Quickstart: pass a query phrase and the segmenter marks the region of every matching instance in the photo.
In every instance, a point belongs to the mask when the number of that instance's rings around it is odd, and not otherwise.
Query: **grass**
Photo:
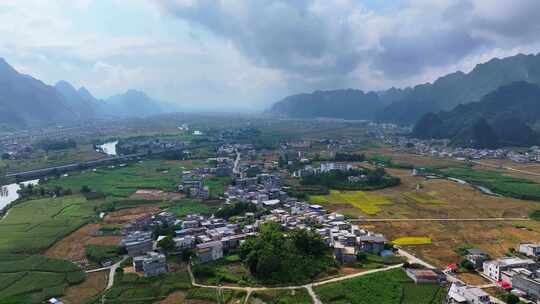
[[[85,273],[81,271],[79,267],[70,262],[36,255],[30,256],[0,255],[0,303],[39,303],[51,297],[63,295],[65,287],[82,282],[85,278]]]
[[[344,303],[357,304],[370,304],[374,303],[381,304],[436,304],[441,303],[446,295],[445,290],[436,284],[416,285],[407,277],[402,269],[391,270],[372,274],[340,282],[328,284],[315,288],[315,291],[323,303],[332,304]]]
[[[213,178],[205,179],[204,182],[204,186],[208,186],[210,191],[210,197],[213,198],[218,198],[223,195],[226,187],[231,184],[232,180],[228,177],[211,177]]]
[[[234,254],[223,257],[225,258],[223,259],[209,263],[193,265],[193,272],[197,279],[209,284],[216,284],[230,283],[234,284],[247,285],[254,280],[249,271],[239,260],[239,256]]]
[[[101,203],[98,201],[87,201],[84,197],[75,195],[56,198],[47,198],[27,201],[19,203],[10,209],[8,213],[0,223],[0,253],[36,253],[46,248],[89,221],[95,214],[94,207]]]
[[[188,199],[182,199],[184,200],[175,201],[172,206],[167,209],[167,211],[175,213],[177,217],[184,217],[190,214],[212,214],[216,209],[216,208],[205,204],[200,201],[196,200]]]
[[[204,163],[197,161],[170,161],[149,160],[138,163],[130,164],[124,167],[106,168],[99,168],[95,171],[91,170],[75,173],[67,177],[63,177],[49,180],[46,185],[50,187],[58,186],[76,191],[80,190],[84,186],[88,186],[93,190],[108,195],[118,197],[128,197],[137,190],[143,188],[158,189],[166,191],[175,191],[178,184],[179,184],[182,171],[191,169],[198,166],[203,166]]]
[[[416,203],[421,204],[433,204],[435,205],[446,204],[446,202],[442,200],[440,200],[435,197],[436,193],[436,192],[407,192],[402,195],[404,196],[406,200]]]
[[[261,303],[258,301],[268,304],[311,304],[312,300],[306,289],[295,289],[291,290],[278,290],[262,291],[253,293],[250,298],[250,303]]]
[[[444,174],[450,177],[461,179],[473,184],[485,187],[498,194],[519,199],[524,199],[540,201],[540,184],[534,182],[526,179],[506,176],[496,171],[484,170],[475,170],[467,168],[453,168],[442,171]]]
[[[120,247],[112,245],[94,245],[90,244],[85,246],[85,252],[88,259],[92,261],[97,263],[101,263],[108,260],[112,261],[114,259],[118,258],[120,254]]]
[[[392,204],[386,197],[376,194],[359,191],[337,191],[333,190],[327,195],[315,195],[309,197],[310,201],[317,204],[325,205],[338,203],[343,204],[349,204],[360,210],[367,215],[377,215],[382,209],[378,206]]]
[[[427,237],[401,237],[392,241],[393,244],[398,245],[406,246],[409,245],[428,245],[432,244],[432,242],[431,238]]]
[[[104,302],[108,304],[113,303],[153,303],[163,299],[175,290],[187,290],[192,288],[188,272],[167,273],[156,277],[139,277],[138,274],[117,272],[114,287],[105,293]]]
[[[211,303],[223,304],[228,303],[243,303],[246,293],[242,291],[224,290],[219,291],[214,289],[204,288],[195,288],[189,290],[186,295],[186,299],[192,300],[196,300],[207,301]]]

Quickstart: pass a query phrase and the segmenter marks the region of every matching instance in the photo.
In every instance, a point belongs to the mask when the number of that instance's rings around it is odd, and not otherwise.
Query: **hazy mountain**
[[[414,87],[403,97],[395,101],[376,115],[379,120],[407,124],[414,124],[424,113],[451,109],[460,104],[480,99],[481,97],[503,85],[518,81],[525,81],[533,83],[540,83],[540,55],[520,55],[499,59],[493,59],[483,64],[479,64],[468,74],[457,72],[441,77],[431,84],[424,84]]]
[[[56,90],[61,93],[64,97],[67,103],[70,107],[78,112],[81,118],[94,118],[98,116],[100,111],[100,103],[88,90],[82,87],[77,91],[68,81],[60,81],[54,86]]]
[[[125,93],[113,96],[105,100],[105,106],[108,114],[123,117],[135,116],[136,117],[142,117],[166,112],[164,110],[159,102],[151,98],[143,92],[135,90],[129,90]]]
[[[450,111],[442,111],[437,114],[429,113],[422,116],[416,124],[413,130],[413,136],[420,138],[451,138],[454,145],[487,148],[506,146],[532,146],[540,143],[540,135],[534,130],[540,121],[540,85],[523,82],[515,82],[508,85],[505,85],[486,95],[479,101],[459,105]]]
[[[268,112],[294,117],[302,118],[321,117],[327,117],[347,119],[368,120],[373,119],[376,112],[382,109],[384,105],[377,94],[372,92],[366,93],[360,90],[346,89],[347,90],[316,91],[310,94],[301,94],[289,96],[274,104]]]
[[[72,121],[79,119],[79,115],[66,101],[63,95],[58,92],[54,87],[47,85],[31,76],[25,75],[19,73],[7,63],[4,59],[0,58],[0,125],[7,125],[19,127],[48,124],[56,122],[61,122]]]

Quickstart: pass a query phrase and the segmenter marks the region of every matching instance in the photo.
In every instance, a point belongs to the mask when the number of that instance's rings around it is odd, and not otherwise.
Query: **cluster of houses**
[[[327,173],[333,171],[347,171],[351,170],[355,168],[355,166],[349,163],[337,162],[321,162],[319,167],[314,167],[310,165],[307,165],[297,171],[293,172],[293,177],[300,177],[318,174],[323,173]],[[359,179],[364,178],[361,176],[355,177]],[[352,179],[351,182],[355,182]]]
[[[540,147],[535,146],[530,147],[527,151],[516,151],[504,148],[496,149],[481,149],[454,147],[449,145],[449,140],[426,140],[404,137],[394,137],[391,136],[383,138],[383,142],[391,145],[409,148],[414,150],[416,154],[444,158],[453,158],[459,160],[465,160],[469,159],[473,160],[488,159],[507,159],[517,163],[540,162]]]

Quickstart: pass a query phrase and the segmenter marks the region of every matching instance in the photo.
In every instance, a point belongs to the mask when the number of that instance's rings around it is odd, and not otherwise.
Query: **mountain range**
[[[442,111],[438,113],[427,113],[420,118],[414,127],[412,133],[414,137],[426,139],[433,138],[451,138],[451,143],[458,146],[478,148],[493,148],[505,146],[530,146],[540,144],[540,136],[538,132],[540,128],[540,85],[521,81],[505,85],[486,95],[478,101],[461,104],[449,111]]]
[[[295,117],[329,117],[349,119],[371,119],[383,122],[390,122],[405,125],[412,125],[426,113],[452,109],[458,105],[481,99],[485,95],[504,85],[519,81],[524,81],[540,84],[540,55],[520,55],[499,59],[495,58],[485,63],[476,65],[470,73],[457,72],[449,74],[439,78],[432,83],[421,84],[410,88],[400,89],[392,88],[388,90],[365,93],[357,90],[339,90],[322,92],[318,91],[311,94],[300,94],[287,97],[273,105],[269,112]],[[328,105],[338,105],[344,109],[330,111]],[[362,92],[352,96],[343,92],[354,91]]]
[[[96,98],[84,87],[76,89],[68,81],[60,81],[53,86],[48,85],[41,81],[31,76],[19,73],[3,59],[0,57],[0,127],[15,128],[24,128],[59,123],[66,123],[96,118],[119,117],[141,117],[176,110],[169,105],[152,99],[143,92],[133,90],[102,100]]]

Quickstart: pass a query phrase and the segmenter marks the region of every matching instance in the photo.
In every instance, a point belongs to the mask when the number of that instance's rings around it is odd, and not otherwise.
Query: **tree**
[[[358,252],[357,255],[357,260],[360,262],[364,262],[366,261],[368,257],[366,253],[362,252]]]
[[[162,249],[167,252],[173,251],[175,248],[175,243],[171,237],[169,236],[167,236],[158,242],[158,246]]]
[[[83,185],[80,190],[81,193],[85,194],[91,192],[91,190],[87,185]]]
[[[474,267],[475,268],[473,263],[466,259],[465,259],[460,262],[460,267],[470,272],[474,271]]]
[[[520,303],[520,298],[513,294],[509,294],[505,296],[505,302],[508,304],[516,304]]]

